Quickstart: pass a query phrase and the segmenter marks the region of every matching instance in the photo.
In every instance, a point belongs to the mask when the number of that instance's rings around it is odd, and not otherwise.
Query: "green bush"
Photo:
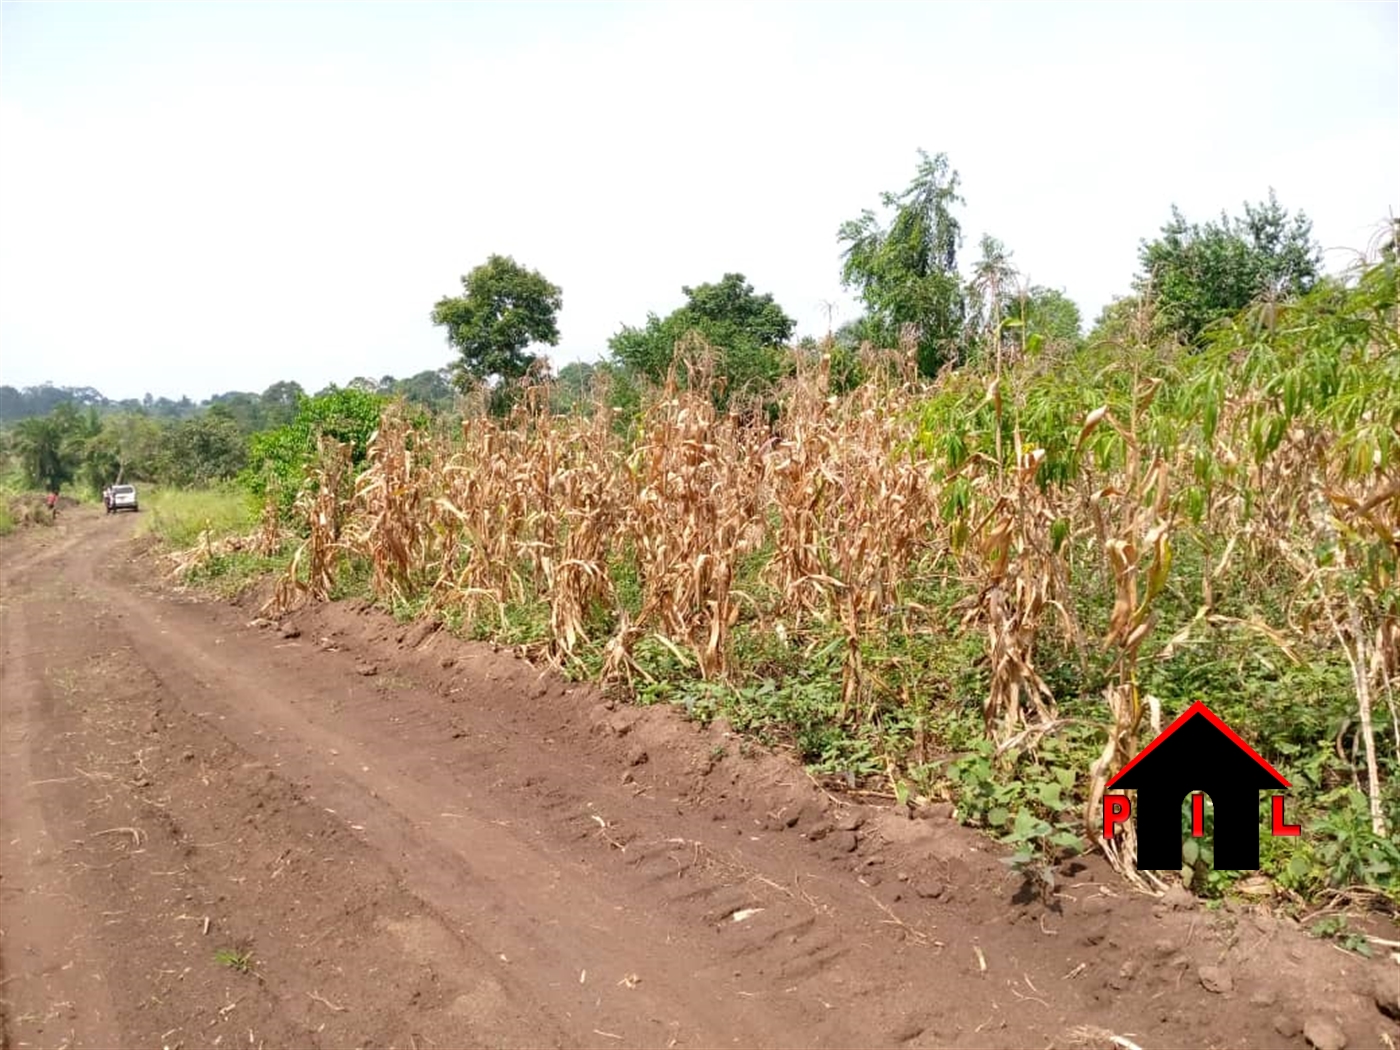
[[[295,417],[291,423],[273,430],[253,435],[250,441],[247,465],[238,479],[260,505],[272,491],[285,516],[289,513],[306,480],[306,470],[316,452],[318,435],[350,445],[353,466],[363,465],[371,438],[377,429],[386,398],[355,389],[343,389],[300,399]]]

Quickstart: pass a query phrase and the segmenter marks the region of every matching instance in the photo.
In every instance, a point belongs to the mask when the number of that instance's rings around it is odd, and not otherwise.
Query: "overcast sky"
[[[1089,319],[1130,281],[1139,239],[1159,229],[1174,202],[1202,221],[1276,189],[1285,206],[1307,210],[1324,247],[1362,249],[1400,197],[1400,44],[1396,2],[1293,4],[734,4],[708,0],[704,4],[0,4],[0,383],[92,385],[110,397],[207,395],[292,379],[312,390],[357,376],[406,375],[448,363],[444,334],[427,321],[432,304],[492,252],[512,255],[564,289],[557,364],[598,357],[618,327],[679,306],[682,288],[738,270],[798,319],[801,334],[826,331],[825,301],[840,302],[836,323],[857,313],[840,288],[837,227],[913,176],[919,148],[946,153],[962,177],[966,263],[984,231],[1002,238],[1032,281],[1065,289]]]

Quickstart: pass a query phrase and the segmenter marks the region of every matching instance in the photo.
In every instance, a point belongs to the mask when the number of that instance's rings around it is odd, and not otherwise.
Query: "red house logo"
[[[1290,783],[1201,702],[1194,703],[1108,782],[1107,789],[1137,789],[1137,864],[1143,870],[1180,869],[1182,862],[1181,803],[1189,792],[1192,796],[1192,835],[1204,837],[1204,795],[1209,795],[1214,805],[1214,861],[1216,869],[1255,870],[1260,864],[1258,801],[1260,790],[1288,789]],[[1116,826],[1132,816],[1130,798],[1123,793],[1104,794],[1103,831],[1105,839],[1112,839]],[[1272,796],[1272,835],[1299,836],[1301,827],[1285,823],[1283,795]]]

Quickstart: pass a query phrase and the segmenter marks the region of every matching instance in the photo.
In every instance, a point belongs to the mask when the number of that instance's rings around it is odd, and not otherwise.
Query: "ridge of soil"
[[[1400,959],[1365,959],[1309,937],[1293,922],[1235,906],[1205,912],[1184,892],[1157,899],[1131,892],[1097,857],[1078,860],[1049,907],[1000,861],[994,843],[939,814],[922,818],[828,794],[788,758],[745,744],[720,721],[702,730],[669,709],[625,706],[485,645],[462,642],[429,622],[403,626],[362,602],[307,607],[279,625],[257,620],[254,606],[215,602],[169,587],[128,521],[78,509],[50,528],[0,542],[0,1046],[678,1046],[1111,1047],[1397,1046]]]

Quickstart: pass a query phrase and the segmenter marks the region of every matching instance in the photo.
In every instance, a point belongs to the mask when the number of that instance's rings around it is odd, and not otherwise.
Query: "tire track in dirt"
[[[8,552],[0,560],[5,589],[4,747],[30,763],[22,777],[64,781],[5,804],[2,871],[5,980],[25,973],[13,918],[53,910],[9,886],[41,832],[79,851],[63,869],[72,904],[49,939],[22,931],[47,966],[84,932],[98,948],[85,965],[111,984],[117,1015],[91,1008],[108,1028],[74,1029],[72,1045],[100,1045],[111,1031],[142,1045],[254,1045],[430,1047],[458,1045],[1095,1046],[1117,1031],[1142,1046],[1297,1046],[1274,1022],[1294,1008],[1277,989],[1301,986],[1333,1007],[1358,1046],[1391,1032],[1363,991],[1373,974],[1263,920],[1215,917],[1127,896],[1100,864],[1087,860],[1053,909],[1011,902],[1017,886],[983,840],[943,820],[910,820],[828,798],[782,756],[750,755],[719,723],[702,732],[666,711],[620,707],[493,651],[343,604],[303,611],[283,633],[247,624],[252,613],[171,593],[100,515],[25,564]],[[34,1003],[64,993],[24,978],[5,985],[8,1039],[32,1034]],[[1200,987],[1197,967],[1222,964],[1235,975],[1235,992],[1214,995]],[[247,947],[251,974],[215,963],[214,950]],[[11,658],[11,649],[48,653],[40,664]],[[57,674],[68,691],[46,703]],[[140,833],[95,836],[125,826]]]
[[[539,805],[560,814],[567,832],[555,842],[496,814],[509,812],[501,796],[519,791],[497,772],[529,767],[534,756],[509,742],[507,733],[473,733],[475,747],[450,764],[437,755],[443,741],[419,738],[372,686],[356,687],[362,678],[342,667],[289,698],[280,671],[267,678],[245,667],[235,646],[222,644],[179,615],[177,602],[151,603],[93,577],[87,582],[120,612],[133,651],[169,691],[248,753],[295,782],[304,799],[336,817],[377,855],[392,859],[405,887],[453,929],[463,930],[508,971],[526,966],[535,994],[557,1018],[584,1020],[574,1038],[593,1045],[669,1045],[716,1045],[747,1041],[752,1031],[768,1031],[779,1045],[849,1045],[862,1039],[838,1014],[813,1038],[783,1036],[808,1026],[815,999],[796,999],[794,984],[819,976],[840,956],[826,941],[803,944],[804,927],[790,934],[789,960],[777,972],[791,990],[787,998],[758,1002],[724,952],[716,959],[708,937],[654,909],[602,875],[578,846],[608,837],[611,807],[591,804],[580,795],[559,793]],[[699,869],[721,870],[717,863],[696,864],[691,840],[664,844],[651,863],[657,876],[682,888],[661,894],[663,905],[699,916],[706,933],[744,907],[771,908],[770,896],[720,882],[693,885]],[[728,995],[737,1001],[717,1025],[712,1002]],[[306,716],[306,711],[330,712],[330,720]],[[428,718],[419,724],[431,732],[438,724]],[[359,709],[367,697],[378,711]],[[663,952],[652,948],[660,932]]]
[[[61,860],[67,843],[53,831],[44,813],[55,808],[46,801],[60,785],[77,777],[55,759],[55,744],[67,739],[66,720],[44,674],[46,653],[38,648],[24,616],[13,609],[24,576],[5,572],[0,590],[6,597],[0,619],[3,659],[4,718],[0,720],[0,909],[0,1039],[9,1047],[9,1034],[43,1036],[45,1042],[75,1046],[117,1046],[119,1031],[106,981],[104,959],[95,959],[86,940],[87,928],[75,910],[81,899]],[[26,567],[26,575],[57,557],[75,541],[52,545]],[[22,1011],[13,1009],[16,1001],[26,1004]],[[38,899],[49,906],[27,906]]]
[[[187,712],[163,680],[135,656],[120,616],[91,598],[90,580],[63,575],[26,588],[43,564],[36,562],[8,575],[4,667],[5,823],[3,956],[6,997],[5,1046],[221,1045],[233,1038],[250,1046],[449,1045],[567,1045],[563,1033],[532,1009],[529,993],[508,994],[492,959],[474,953],[400,886],[391,867],[346,835],[339,823],[297,797],[281,779]],[[218,963],[219,951],[247,959],[232,966]],[[349,972],[350,995],[334,987]],[[44,653],[42,667],[24,654]]]

